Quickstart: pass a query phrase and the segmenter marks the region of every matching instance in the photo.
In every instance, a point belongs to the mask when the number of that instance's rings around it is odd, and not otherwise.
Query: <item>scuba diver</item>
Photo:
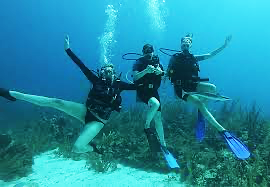
[[[166,143],[164,137],[164,133],[161,114],[161,110],[160,97],[158,91],[161,84],[161,80],[164,75],[163,67],[161,64],[158,56],[154,54],[154,50],[153,46],[149,44],[145,44],[142,50],[143,56],[136,60],[133,66],[133,79],[135,84],[137,88],[137,101],[141,101],[149,106],[149,110],[147,111],[145,124],[144,129],[149,145],[151,152],[154,153],[163,152],[164,155],[167,162],[171,168],[179,167],[172,155],[168,151],[166,147]],[[150,128],[151,121],[155,121],[155,129]]]
[[[94,84],[88,95],[86,103],[84,104],[73,102],[55,98],[51,98],[40,96],[26,94],[15,91],[8,90],[0,87],[0,96],[1,96],[11,101],[21,100],[26,101],[39,106],[48,107],[56,109],[61,111],[77,119],[81,122],[85,124],[84,128],[80,135],[75,142],[74,146],[72,151],[76,153],[85,153],[94,151],[100,154],[102,153],[97,149],[95,144],[91,142],[104,126],[109,118],[111,113],[114,111],[120,111],[121,105],[122,100],[120,94],[124,90],[136,90],[135,84],[129,84],[122,81],[119,78],[116,74],[113,64],[106,64],[102,66],[97,76],[89,69],[85,66],[81,60],[73,53],[70,47],[69,37],[67,36],[65,39],[65,43],[64,47],[66,52],[73,61],[78,65],[80,69],[91,83]]]
[[[228,45],[231,40],[231,36],[227,37],[224,44],[219,48],[207,54],[199,55],[193,55],[190,51],[192,44],[192,34],[189,34],[181,39],[181,49],[182,51],[173,55],[170,60],[167,71],[167,75],[174,87],[175,94],[181,99],[187,102],[195,105],[198,109],[198,120],[197,125],[196,136],[200,141],[204,138],[204,133],[205,123],[204,118],[220,132],[224,137],[226,141],[230,147],[237,157],[241,159],[245,159],[249,157],[250,153],[245,145],[238,139],[219,124],[209,111],[206,106],[205,102],[209,99],[220,100],[222,101],[230,99],[217,93],[215,85],[202,81],[207,81],[210,79],[201,79],[199,76],[199,66],[198,62],[211,58],[221,52]]]

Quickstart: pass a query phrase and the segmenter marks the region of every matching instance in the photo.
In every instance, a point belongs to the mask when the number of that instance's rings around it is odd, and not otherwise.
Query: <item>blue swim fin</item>
[[[147,137],[151,152],[154,153],[162,152],[166,160],[169,167],[172,168],[180,168],[173,155],[169,152],[167,148],[161,145],[160,144],[159,140],[158,140],[154,130],[149,128],[148,129],[144,129],[145,132]]]
[[[163,146],[161,146],[161,150],[166,160],[168,165],[171,169],[176,168],[180,168],[180,167],[177,162],[173,155],[169,152],[167,148]]]
[[[196,137],[199,142],[201,142],[203,139],[205,135],[206,128],[206,124],[204,116],[203,116],[199,110],[198,111],[198,116],[196,126]]]
[[[223,131],[222,134],[233,153],[240,159],[244,160],[250,157],[250,153],[248,149],[241,141],[242,140],[240,140],[231,133],[227,131]]]

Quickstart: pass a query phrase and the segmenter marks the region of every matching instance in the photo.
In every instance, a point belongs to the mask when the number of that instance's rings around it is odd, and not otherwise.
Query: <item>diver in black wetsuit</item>
[[[137,86],[137,96],[138,100],[143,102],[150,107],[147,113],[146,117],[145,128],[144,130],[147,136],[150,147],[152,152],[156,152],[160,150],[160,146],[157,142],[155,136],[155,131],[150,128],[150,123],[154,118],[155,124],[155,128],[158,135],[161,146],[167,147],[164,138],[164,134],[161,116],[161,112],[160,99],[158,91],[161,83],[161,78],[164,74],[163,68],[159,61],[159,57],[153,54],[154,50],[153,46],[149,44],[144,45],[142,52],[144,56],[138,59],[133,66],[134,82]]]
[[[12,91],[0,88],[0,96],[1,96],[11,101],[21,100],[29,102],[40,106],[49,107],[62,111],[84,123],[85,125],[84,129],[76,141],[73,148],[73,152],[78,153],[84,153],[94,151],[98,151],[95,146],[95,145],[91,143],[92,139],[97,135],[104,126],[109,118],[112,111],[120,111],[121,105],[122,100],[120,94],[124,90],[134,90],[136,89],[134,84],[130,84],[120,81],[115,72],[114,68],[112,64],[106,64],[101,68],[99,76],[96,75],[84,65],[80,59],[72,52],[69,46],[69,40],[68,35],[65,40],[65,50],[70,57],[79,67],[84,74],[93,85],[93,87],[90,91],[87,99],[86,104],[83,104],[64,100],[55,98],[51,98],[40,96],[25,94],[16,91]]]
[[[171,58],[168,67],[167,71],[167,75],[171,81],[174,87],[175,92],[178,97],[190,103],[194,104],[208,121],[211,124],[219,130],[220,132],[225,130],[215,119],[208,110],[204,103],[205,99],[185,92],[199,92],[203,93],[203,92],[216,94],[216,86],[212,84],[205,82],[200,82],[200,78],[198,74],[199,70],[199,66],[198,62],[211,58],[219,53],[227,46],[231,39],[231,36],[227,37],[224,44],[219,48],[210,53],[201,55],[194,55],[190,53],[190,49],[192,45],[192,36],[190,33],[181,39],[181,48],[182,52],[174,54]]]
[[[214,117],[207,108],[206,103],[207,99],[215,99],[217,98],[224,101],[223,99],[228,99],[225,97],[210,97],[212,96],[218,96],[215,85],[208,83],[202,81],[198,74],[199,70],[199,66],[198,62],[204,60],[208,59],[214,56],[223,50],[227,46],[231,39],[231,36],[227,37],[224,44],[220,47],[212,52],[202,55],[194,55],[190,53],[190,49],[192,44],[192,36],[190,33],[181,39],[181,48],[182,52],[175,54],[171,57],[167,72],[169,78],[174,86],[175,94],[180,98],[194,105],[198,108],[198,118],[196,130],[196,136],[199,141],[203,140],[205,127],[205,117],[209,124],[216,128],[223,137],[230,148],[237,158],[244,160],[249,158],[251,154],[250,152],[244,143],[230,132],[220,125]]]

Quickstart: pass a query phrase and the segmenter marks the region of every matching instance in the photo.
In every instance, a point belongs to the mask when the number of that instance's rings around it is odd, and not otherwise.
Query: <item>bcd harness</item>
[[[168,76],[171,81],[174,85],[181,85],[185,83],[192,82],[197,82],[201,80],[198,74],[199,74],[200,68],[199,70],[199,65],[196,59],[192,54],[177,53],[175,54],[174,54],[170,62],[168,72]]]
[[[162,76],[158,76],[152,73],[153,74],[147,74],[139,80],[135,81],[135,85],[136,83],[138,87],[142,87],[152,89],[157,89],[159,87],[161,78],[160,77]],[[160,63],[159,61],[159,57],[155,55],[152,56],[148,55],[137,60],[141,60],[143,65],[144,64],[147,68],[148,65],[151,65],[155,67],[155,68],[159,67]]]

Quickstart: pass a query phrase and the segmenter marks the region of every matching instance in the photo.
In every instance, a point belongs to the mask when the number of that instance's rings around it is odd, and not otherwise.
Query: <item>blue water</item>
[[[270,2],[266,0],[257,1],[253,0],[222,0],[218,1],[208,0],[201,1],[193,0],[184,1],[176,0],[135,0],[77,1],[51,0],[41,1],[29,0],[11,1],[0,1],[0,16],[1,20],[0,39],[0,87],[16,90],[31,94],[55,97],[78,102],[84,102],[88,93],[90,85],[84,76],[68,57],[65,53],[63,47],[65,34],[69,34],[71,42],[71,47],[74,51],[85,63],[90,68],[96,69],[106,57],[106,61],[114,62],[119,72],[125,73],[131,69],[133,63],[121,60],[121,55],[127,52],[141,52],[142,47],[146,42],[154,44],[156,51],[161,47],[178,49],[180,45],[180,38],[188,32],[194,33],[192,53],[197,54],[207,53],[221,46],[224,42],[226,36],[232,34],[232,41],[226,49],[215,57],[209,60],[201,62],[201,77],[209,77],[211,82],[216,85],[220,93],[235,99],[240,99],[243,104],[247,105],[255,101],[261,107],[266,115],[270,116],[270,102],[268,98],[270,77],[267,72],[270,68],[269,60],[270,27],[268,23]],[[25,102],[10,103],[0,98],[0,118],[1,126],[8,126],[18,121],[30,119],[37,113],[43,110]],[[135,102],[134,92],[124,93],[124,106]],[[165,67],[168,63],[169,57],[159,53],[161,60]],[[166,95],[173,98],[173,94],[169,91]]]

